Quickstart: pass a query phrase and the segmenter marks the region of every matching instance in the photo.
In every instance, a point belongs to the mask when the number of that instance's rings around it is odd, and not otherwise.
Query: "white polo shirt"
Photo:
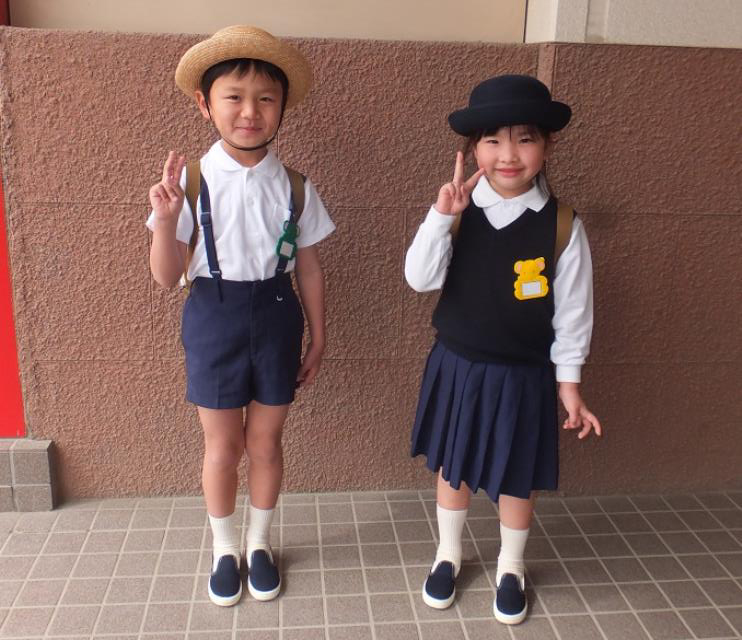
[[[276,245],[283,232],[283,223],[289,219],[290,185],[287,173],[272,150],[255,167],[245,167],[229,156],[218,140],[201,159],[201,170],[209,189],[213,229],[217,256],[223,279],[242,281],[264,280],[274,276],[278,260]],[[308,178],[305,182],[305,206],[299,222],[300,233],[296,243],[300,249],[317,243],[333,232],[335,227],[311,182]],[[189,280],[199,276],[210,277],[205,247],[203,230],[199,229],[197,242],[189,268]],[[184,201],[176,229],[176,238],[185,244],[189,243],[193,228],[192,214],[188,202]],[[146,223],[151,231],[154,227],[154,214],[152,211]],[[295,260],[290,260],[285,271],[293,271]],[[185,190],[186,177],[184,169],[180,183]],[[198,201],[197,218],[200,226],[201,205]]]

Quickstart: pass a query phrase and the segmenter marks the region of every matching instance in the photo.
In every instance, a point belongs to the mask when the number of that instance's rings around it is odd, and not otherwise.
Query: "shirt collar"
[[[510,199],[505,199],[492,188],[486,176],[482,176],[478,181],[472,193],[472,199],[477,206],[481,208],[486,208],[496,206],[511,208],[531,209],[533,211],[540,211],[546,203],[548,199],[548,195],[538,181],[525,193]]]
[[[244,171],[248,172],[253,171],[271,178],[275,177],[280,166],[280,162],[271,149],[268,149],[266,155],[258,164],[253,167],[246,167],[242,165],[229,155],[223,147],[220,140],[214,143],[207,154],[213,160],[220,169],[227,171]]]

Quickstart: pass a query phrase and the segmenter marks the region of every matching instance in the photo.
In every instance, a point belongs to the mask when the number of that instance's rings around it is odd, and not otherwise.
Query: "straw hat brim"
[[[301,102],[309,91],[312,80],[311,68],[305,57],[295,48],[257,27],[245,26],[232,26],[218,31],[209,38],[191,47],[182,57],[176,69],[175,76],[176,85],[187,95],[193,98],[200,85],[203,75],[211,66],[230,59],[243,58],[257,59],[269,62],[280,68],[287,76],[289,85],[286,105],[287,109]]]

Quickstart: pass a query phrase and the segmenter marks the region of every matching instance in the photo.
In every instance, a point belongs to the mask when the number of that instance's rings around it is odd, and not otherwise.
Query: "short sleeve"
[[[193,218],[188,201],[184,199],[183,207],[180,212],[176,229],[176,239],[185,244],[189,244],[193,230]],[[145,224],[151,232],[154,230],[154,212],[152,210]],[[181,176],[180,185],[185,191],[186,175],[186,171],[184,170]]]
[[[328,236],[335,230],[335,226],[321,200],[314,186],[308,178],[305,181],[305,204],[304,209],[299,221],[300,233],[297,239],[297,247],[302,248],[314,245]]]

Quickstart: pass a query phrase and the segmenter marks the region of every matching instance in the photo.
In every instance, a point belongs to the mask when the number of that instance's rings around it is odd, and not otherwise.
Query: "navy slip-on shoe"
[[[427,606],[438,609],[445,609],[451,606],[455,598],[455,572],[454,565],[450,562],[444,561],[439,563],[431,570],[423,586],[422,593],[423,601]]]
[[[262,601],[272,600],[279,595],[281,583],[278,570],[274,563],[270,550],[262,549],[254,550],[248,560],[248,590],[251,596],[257,600]]]
[[[208,585],[208,592],[210,600],[215,604],[221,606],[231,606],[239,602],[242,592],[242,582],[237,561],[235,557],[231,555],[226,555],[219,558],[216,568],[211,574]]]
[[[527,603],[526,598],[521,580],[516,575],[509,573],[504,573],[497,588],[496,596],[493,609],[495,618],[502,623],[512,625],[519,624],[525,619],[527,611]]]

